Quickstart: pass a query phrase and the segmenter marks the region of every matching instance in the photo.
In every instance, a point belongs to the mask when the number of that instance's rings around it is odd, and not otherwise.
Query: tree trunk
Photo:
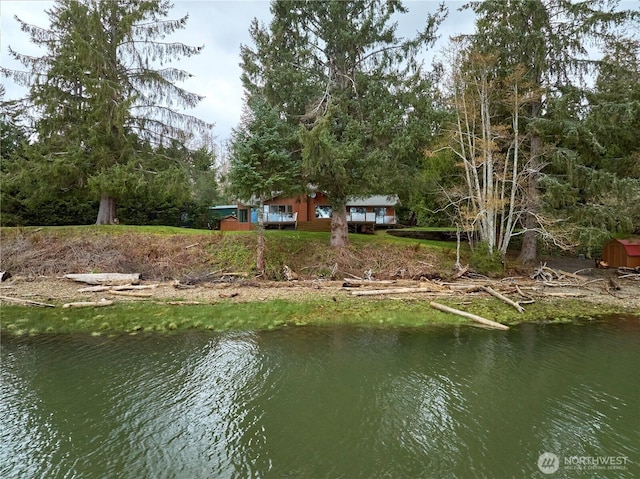
[[[264,200],[261,196],[260,201],[258,215],[258,228],[257,247],[256,268],[257,272],[257,276],[264,277],[266,268],[265,265],[264,253],[265,249],[264,232]]]
[[[98,216],[95,225],[109,225],[116,224],[116,202],[114,198],[106,194],[102,194],[100,201]]]
[[[541,163],[540,159],[542,151],[542,141],[539,135],[534,133],[531,139],[531,149],[530,172],[527,180],[526,203],[526,211],[524,221],[525,232],[519,257],[519,261],[523,263],[529,263],[535,260],[537,256],[537,236],[538,220],[536,216],[539,212],[540,208],[540,195],[538,185],[540,174]]]
[[[338,248],[348,247],[348,227],[346,210],[346,206],[344,204],[333,208],[331,220],[331,233],[330,246]]]

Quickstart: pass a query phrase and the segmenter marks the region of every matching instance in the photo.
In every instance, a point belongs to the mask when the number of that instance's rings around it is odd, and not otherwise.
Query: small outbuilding
[[[627,267],[631,268],[640,267],[640,238],[638,239],[612,239],[604,246],[603,253],[603,260],[611,267]]]

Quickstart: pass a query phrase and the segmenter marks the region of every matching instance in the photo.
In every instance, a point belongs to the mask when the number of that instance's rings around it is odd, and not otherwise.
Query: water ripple
[[[529,477],[537,473],[536,459],[546,450],[562,456],[624,455],[632,460],[625,476],[640,475],[637,446],[640,442],[640,397],[637,380],[640,328],[637,321],[581,327],[524,325],[504,333],[459,328],[424,331],[301,328],[267,333],[249,332],[106,338],[51,337],[7,341],[2,348],[0,419],[0,476],[9,478],[142,477],[167,478],[225,477],[332,477]],[[568,477],[561,469],[557,477]]]

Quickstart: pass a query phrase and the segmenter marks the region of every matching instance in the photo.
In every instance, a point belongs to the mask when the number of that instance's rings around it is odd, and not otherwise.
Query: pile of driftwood
[[[539,267],[535,268],[534,272],[530,276],[531,279],[541,282],[548,286],[572,286],[576,283],[586,283],[590,281],[590,278],[576,273],[572,273],[561,270],[556,270],[548,267],[546,263],[541,263]]]
[[[532,279],[548,287],[569,286],[585,288],[594,283],[601,283],[603,289],[607,292],[618,291],[622,289],[619,282],[620,279],[640,280],[640,267],[631,268],[627,267],[620,267],[615,270],[616,275],[612,274],[593,278],[578,274],[580,271],[573,273],[560,270],[554,270],[543,263],[530,275]],[[566,296],[570,295],[577,296],[579,293],[557,293],[556,296]]]
[[[78,292],[108,292],[109,294],[142,297],[150,297],[152,294],[146,293],[129,292],[129,290],[155,289],[158,285],[139,285],[140,279],[140,274],[100,273],[92,274],[68,274],[63,277],[86,284],[91,284],[92,286],[79,289]],[[113,301],[103,298],[98,301],[87,301],[66,303],[61,307],[65,308],[86,307],[101,307],[113,305]],[[55,307],[55,305],[16,297],[0,296],[0,300],[26,305],[42,307]]]
[[[232,283],[247,277],[248,273],[243,273],[229,272],[222,269],[206,273],[192,273],[185,275],[174,283],[174,287],[178,289],[192,289],[197,285],[203,283]]]
[[[139,291],[144,290],[152,290],[157,288],[158,284],[140,285],[140,276],[138,273],[132,274],[110,273],[96,273],[94,274],[68,274],[63,277],[86,284],[95,285],[79,289],[78,292],[85,293],[104,292],[111,295],[135,297],[140,298],[148,298],[152,296],[152,293]],[[113,305],[114,301],[102,298],[98,301],[87,301],[67,303],[62,306],[64,308],[87,307],[100,307]]]
[[[634,268],[626,267],[619,267],[616,271],[619,279],[627,279],[640,280],[640,266]]]
[[[343,289],[347,290],[354,296],[370,296],[404,294],[421,294],[440,297],[449,295],[453,296],[478,292],[488,294],[506,303],[520,313],[524,312],[523,304],[529,304],[535,302],[530,296],[525,294],[520,286],[510,282],[500,284],[489,280],[449,283],[441,281],[423,281],[417,286],[402,286],[395,280],[383,281],[348,280],[343,283]],[[430,306],[436,309],[471,319],[486,326],[499,329],[508,329],[508,326],[459,310],[431,301]],[[511,293],[519,294],[519,301],[514,301],[505,295]]]

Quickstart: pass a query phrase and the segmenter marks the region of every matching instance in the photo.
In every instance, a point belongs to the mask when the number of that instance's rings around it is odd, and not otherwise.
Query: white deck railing
[[[264,221],[268,223],[293,223],[297,221],[297,217],[298,213],[297,212],[293,213],[272,213],[264,212]]]
[[[347,213],[347,221],[355,223],[369,223],[382,224],[387,225],[396,224],[396,219],[395,215],[389,215],[379,216],[372,212],[368,213]]]

